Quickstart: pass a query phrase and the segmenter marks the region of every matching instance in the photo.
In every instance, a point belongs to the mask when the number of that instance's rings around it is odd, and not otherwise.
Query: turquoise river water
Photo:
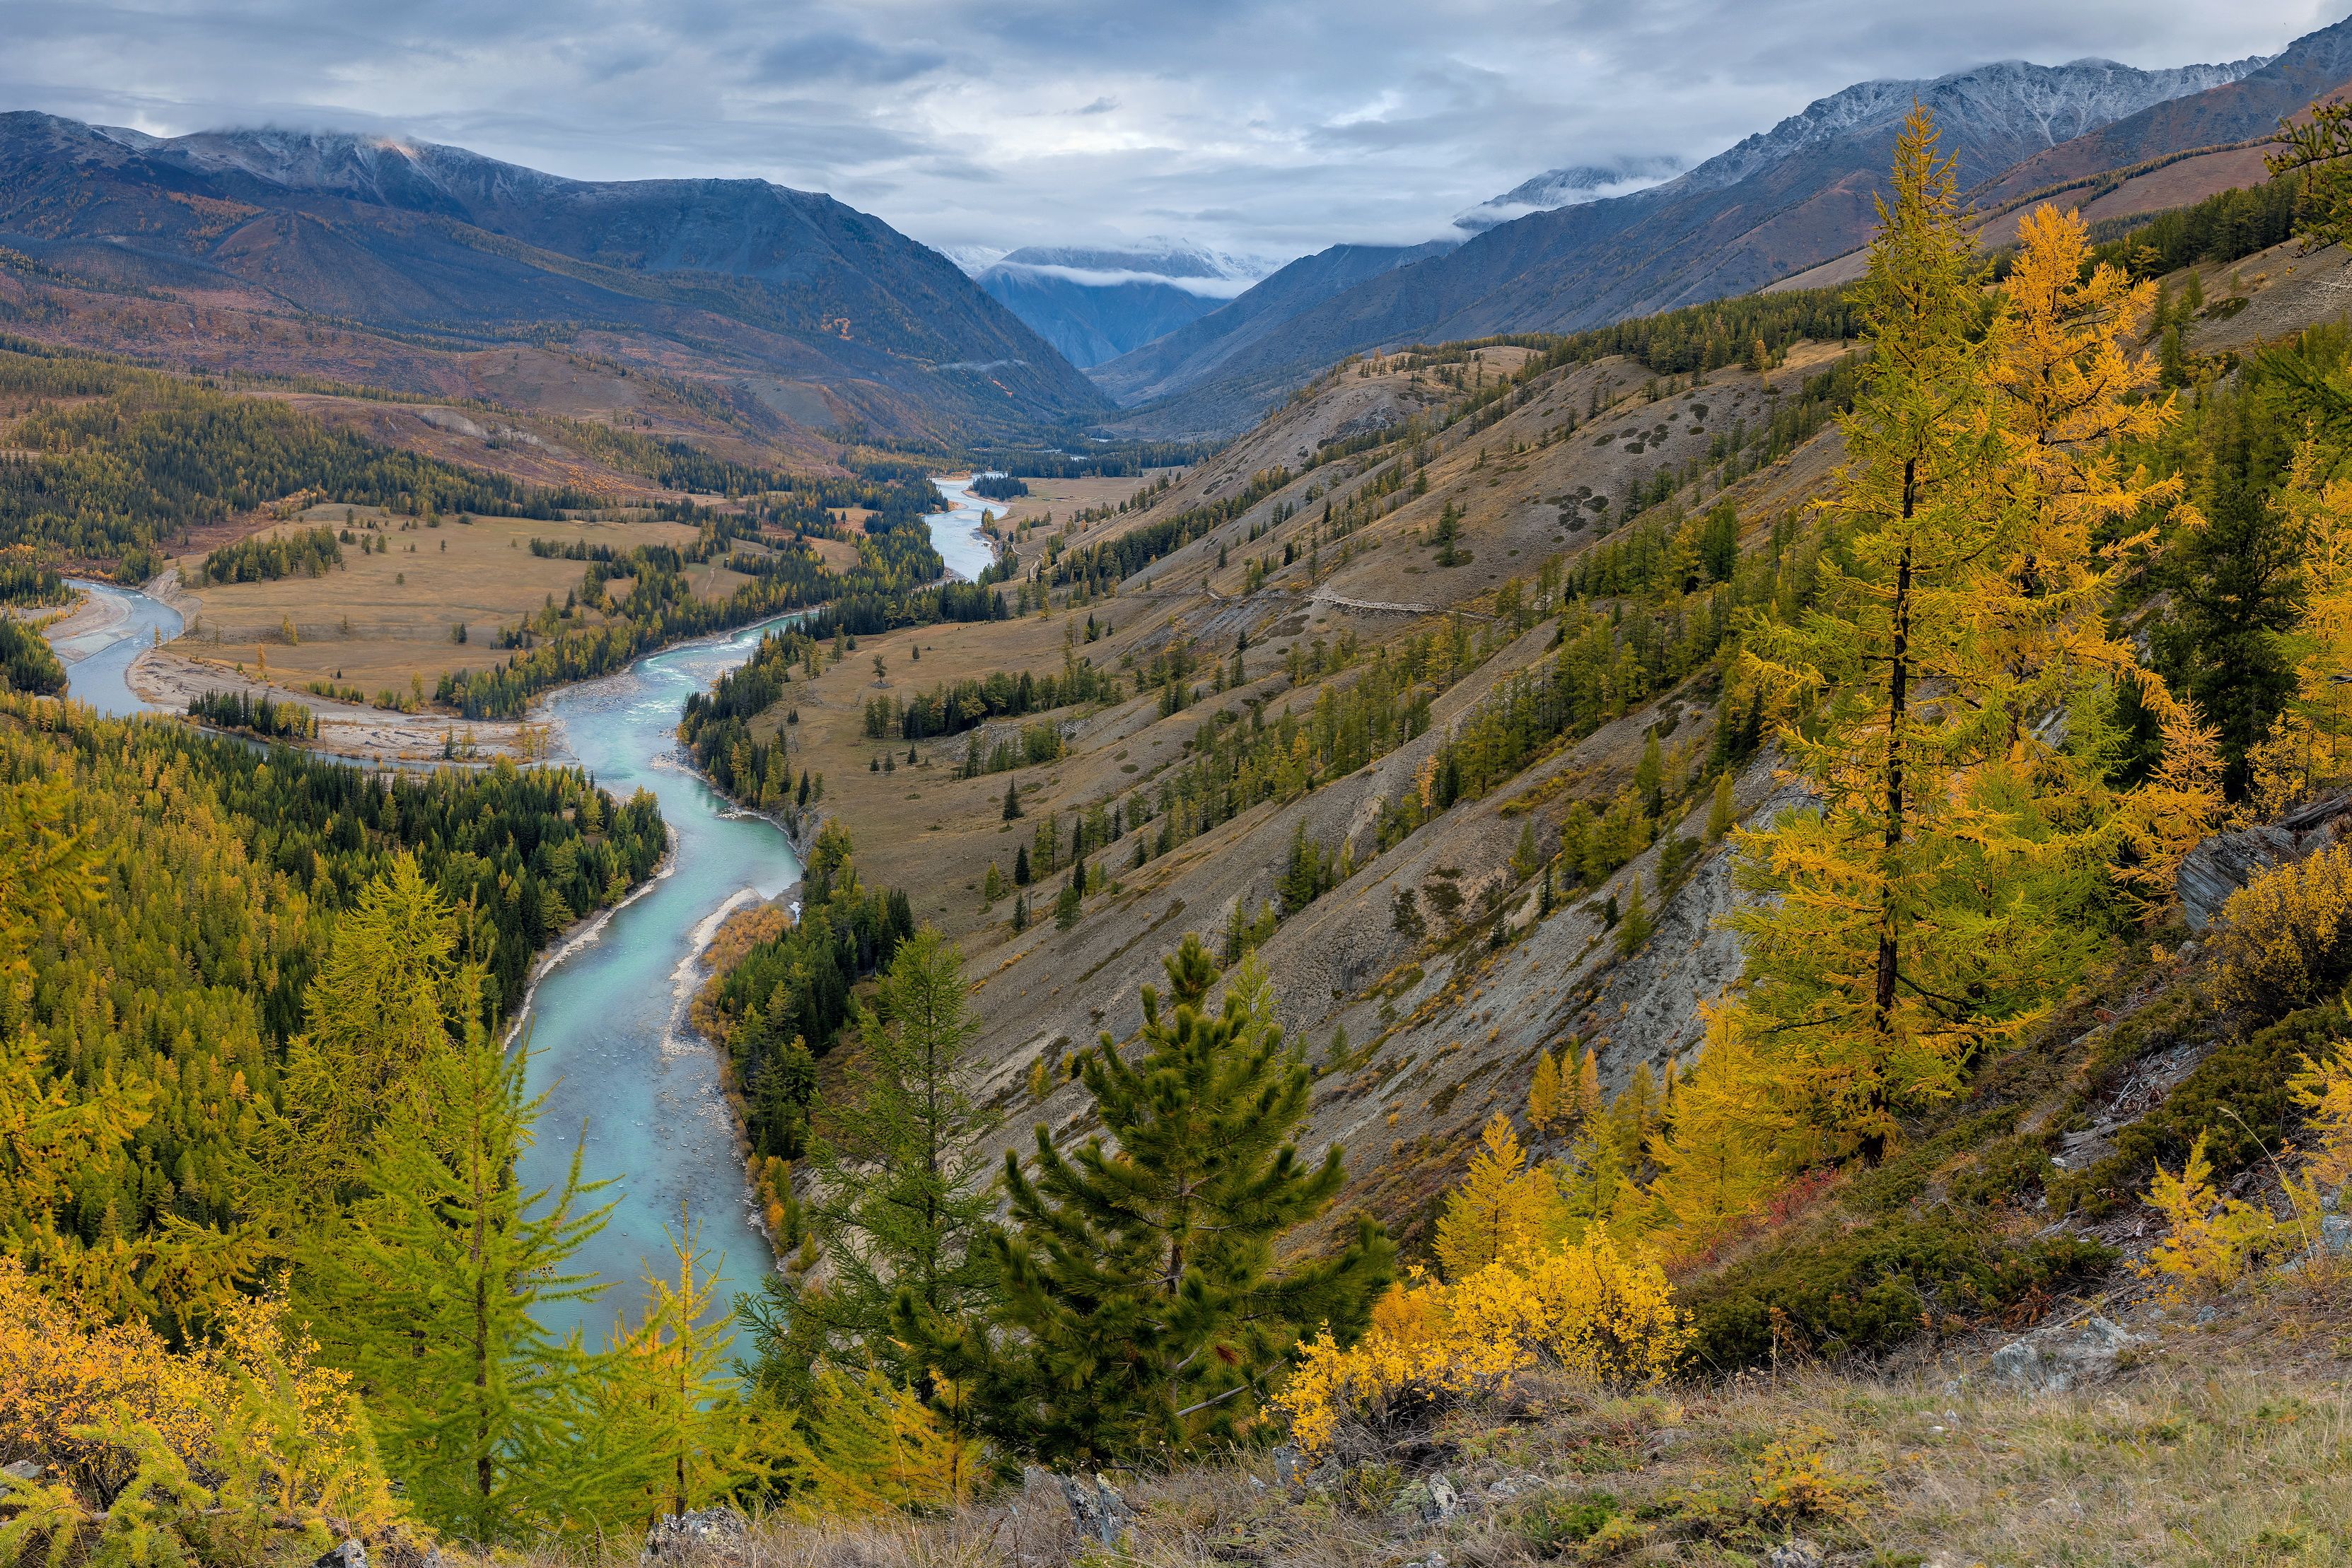
[[[635,1317],[644,1301],[644,1269],[667,1270],[670,1234],[685,1218],[719,1274],[719,1301],[753,1288],[772,1261],[745,1186],[736,1125],[720,1089],[715,1051],[688,1027],[687,998],[702,976],[698,957],[718,925],[734,908],[782,893],[800,879],[800,863],[785,836],[765,820],[736,810],[705,785],[681,754],[674,732],[686,699],[747,659],[769,623],[652,653],[619,674],[556,692],[543,707],[572,757],[616,796],[651,789],[672,832],[672,852],[660,875],[625,904],[584,926],[545,959],[520,1023],[531,1092],[544,1097],[536,1143],[521,1165],[527,1188],[560,1188],[576,1147],[586,1178],[609,1180],[610,1219],[573,1261],[609,1284],[599,1301],[551,1312],[551,1328],[583,1327],[595,1343],[619,1312]],[[142,593],[85,582],[122,613],[111,625],[61,643],[72,696],[114,714],[155,711],[129,689],[124,674],[140,649],[179,634],[180,614]],[[980,527],[988,506],[954,481],[936,481],[948,508],[929,518],[934,541],[953,575],[974,578],[992,559]]]

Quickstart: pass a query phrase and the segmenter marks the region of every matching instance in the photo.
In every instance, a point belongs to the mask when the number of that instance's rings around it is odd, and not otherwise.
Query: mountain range
[[[46,334],[198,363],[249,362],[267,350],[272,365],[443,391],[446,367],[418,359],[419,347],[447,356],[514,342],[554,343],[701,384],[696,394],[730,403],[741,423],[954,438],[1093,418],[1105,409],[1103,397],[1060,355],[938,253],[831,197],[753,180],[575,181],[496,161],[460,149],[372,136],[266,131],[209,132],[168,139],[29,112],[0,113],[0,244],[16,263],[0,270],[0,319],[38,324]],[[172,301],[231,311],[236,326],[206,332]],[[306,360],[298,341],[329,325],[349,345]]]
[[[2260,135],[2352,78],[2352,21],[2307,34],[2277,56],[2152,71],[2091,58],[2053,68],[2006,60],[1923,81],[1868,81],[1835,93],[1675,177],[1641,190],[1538,210],[1486,226],[1463,244],[1415,248],[1343,246],[1301,261],[1171,336],[1091,369],[1092,377],[1127,410],[1114,427],[1135,434],[1224,434],[1243,428],[1269,404],[1339,358],[1373,349],[1516,331],[1570,330],[1755,289],[1853,251],[1868,238],[1896,129],[1915,100],[1935,111],[1941,144],[1980,204],[2014,200],[2043,186]],[[1588,171],[1548,187],[1546,175],[1485,205],[1498,212],[1592,186]],[[2249,165],[2244,158],[2214,169],[2212,178],[2242,183]]]
[[[1102,362],[1170,333],[1243,292],[1271,269],[1263,263],[1171,243],[1142,250],[1035,246],[1013,250],[974,274],[979,285],[1082,370]]]
[[[600,417],[651,406],[635,390],[656,384],[678,431],[772,454],[824,454],[865,435],[942,444],[1097,432],[1160,438],[1228,435],[1337,360],[1370,350],[1510,332],[1566,331],[1771,286],[1840,282],[1872,228],[1895,131],[1915,100],[1929,108],[1979,210],[1995,214],[2057,187],[2111,217],[2175,204],[2263,176],[2255,140],[2352,78],[2352,20],[2305,35],[2278,55],[2153,71],[2092,58],[2053,67],[2004,60],[1925,80],[1869,80],[1833,93],[1687,170],[1660,157],[1563,164],[1462,212],[1446,234],[1418,246],[1339,244],[1280,267],[1171,241],[1108,249],[1039,246],[957,262],[830,196],[752,180],[574,181],[441,145],[377,136],[261,130],[162,138],[31,112],[0,113],[0,329],[190,368],[236,368],[505,401],[555,395],[520,382],[523,350],[561,359],[569,412]]]

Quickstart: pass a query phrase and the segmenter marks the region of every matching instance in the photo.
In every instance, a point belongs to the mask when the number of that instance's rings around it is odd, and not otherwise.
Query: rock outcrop
[[[2264,871],[2305,857],[2339,841],[2352,825],[2352,793],[2337,792],[2313,800],[2273,822],[2217,834],[2200,843],[2184,858],[2175,882],[2185,917],[2192,929],[2203,931],[2230,896]]]

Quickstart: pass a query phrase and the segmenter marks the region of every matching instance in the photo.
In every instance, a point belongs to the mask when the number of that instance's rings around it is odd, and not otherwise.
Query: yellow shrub
[[[93,1323],[37,1291],[15,1260],[0,1258],[0,1451],[38,1463],[80,1495],[117,1500],[106,1528],[118,1529],[121,1493],[138,1477],[203,1475],[208,1531],[305,1530],[324,1548],[335,1529],[372,1529],[390,1521],[394,1512],[361,1408],[343,1374],[316,1364],[317,1346],[291,1325],[280,1298],[234,1301],[223,1314],[219,1340],[175,1354],[144,1323]],[[12,1498],[7,1507],[62,1509],[61,1493]],[[157,1481],[136,1511],[153,1515],[173,1490]]]
[[[2179,1174],[2167,1173],[2159,1164],[2145,1200],[2167,1218],[2168,1233],[2139,1267],[2142,1274],[2168,1280],[2168,1293],[2176,1298],[2195,1288],[2224,1288],[2238,1280],[2256,1259],[2280,1242],[2284,1228],[2267,1210],[2237,1199],[2221,1199],[2210,1184],[2211,1166],[2205,1155],[2206,1136],[2199,1134]]]
[[[1769,1444],[1750,1471],[1750,1506],[1787,1525],[1809,1519],[1854,1523],[1863,1516],[1861,1497],[1870,1489],[1867,1478],[1839,1471],[1832,1465],[1826,1448],[1826,1433],[1818,1428],[1804,1428]]]
[[[1416,1283],[1394,1287],[1375,1308],[1370,1328],[1355,1345],[1342,1349],[1326,1333],[1311,1342],[1275,1406],[1289,1422],[1293,1442],[1308,1453],[1328,1448],[1342,1415],[1350,1411],[1380,1423],[1412,1404],[1498,1389],[1515,1374],[1539,1364],[1552,1364],[1619,1386],[1655,1381],[1674,1369],[1687,1344],[1691,1332],[1654,1258],[1643,1249],[1623,1256],[1606,1234],[1596,1231],[1579,1243],[1558,1249],[1523,1247],[1452,1284]]]
[[[174,1355],[145,1323],[84,1325],[75,1314],[37,1291],[14,1260],[0,1259],[0,1451],[32,1458],[93,1490],[111,1494],[137,1467],[131,1455],[117,1444],[75,1433],[110,1421],[151,1427],[184,1458],[209,1447],[215,1413],[226,1404],[229,1387],[218,1364],[209,1357]]]
[[[2352,1042],[2337,1041],[2321,1061],[2303,1058],[2300,1071],[2289,1081],[2296,1103],[2310,1113],[2310,1125],[2319,1142],[2308,1175],[2322,1185],[2334,1186],[2352,1178]]]
[[[2216,956],[2215,986],[2217,998],[2225,1005],[2244,1006],[2266,1017],[2279,1016],[2333,996],[2352,976],[2352,844],[2338,844],[2261,875],[2225,902],[2212,939]]]
[[[912,1510],[955,1508],[969,1501],[977,1479],[985,1474],[989,1461],[985,1447],[950,1429],[919,1397],[870,1368],[860,1375],[824,1365],[816,1371],[815,1398],[785,1438],[783,1475],[793,1492],[792,1509],[806,1518],[869,1515]]]

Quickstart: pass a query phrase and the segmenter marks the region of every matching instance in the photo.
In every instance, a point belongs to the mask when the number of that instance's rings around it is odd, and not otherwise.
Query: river
[[[580,1326],[595,1345],[619,1312],[635,1319],[645,1302],[644,1268],[668,1269],[667,1233],[688,1216],[717,1276],[719,1301],[753,1289],[772,1262],[744,1181],[734,1118],[721,1093],[715,1050],[690,1031],[685,1011],[703,946],[728,913],[757,899],[772,898],[800,880],[800,864],[787,839],[764,819],[739,811],[706,786],[680,752],[674,731],[686,699],[747,659],[770,622],[649,654],[618,674],[554,692],[542,709],[578,763],[616,796],[651,789],[672,832],[672,853],[662,874],[623,905],[587,925],[547,959],[520,1024],[530,1051],[529,1092],[544,1097],[536,1143],[521,1162],[526,1188],[560,1187],[576,1146],[587,1178],[613,1181],[599,1197],[614,1204],[605,1228],[583,1246],[572,1266],[609,1282],[598,1301],[561,1305],[545,1315],[558,1333]],[[130,690],[125,673],[142,648],[180,634],[181,615],[144,593],[81,581],[110,613],[89,630],[58,642],[73,697],[115,715],[158,711]],[[929,517],[934,544],[954,575],[974,579],[994,558],[979,525],[994,505],[971,496],[963,481],[935,480],[948,508]]]
[[[929,516],[932,542],[952,575],[973,581],[995,561],[994,547],[981,530],[984,513],[1003,513],[1007,504],[974,497],[968,488],[971,480],[935,478],[931,481],[948,504],[948,511]]]

